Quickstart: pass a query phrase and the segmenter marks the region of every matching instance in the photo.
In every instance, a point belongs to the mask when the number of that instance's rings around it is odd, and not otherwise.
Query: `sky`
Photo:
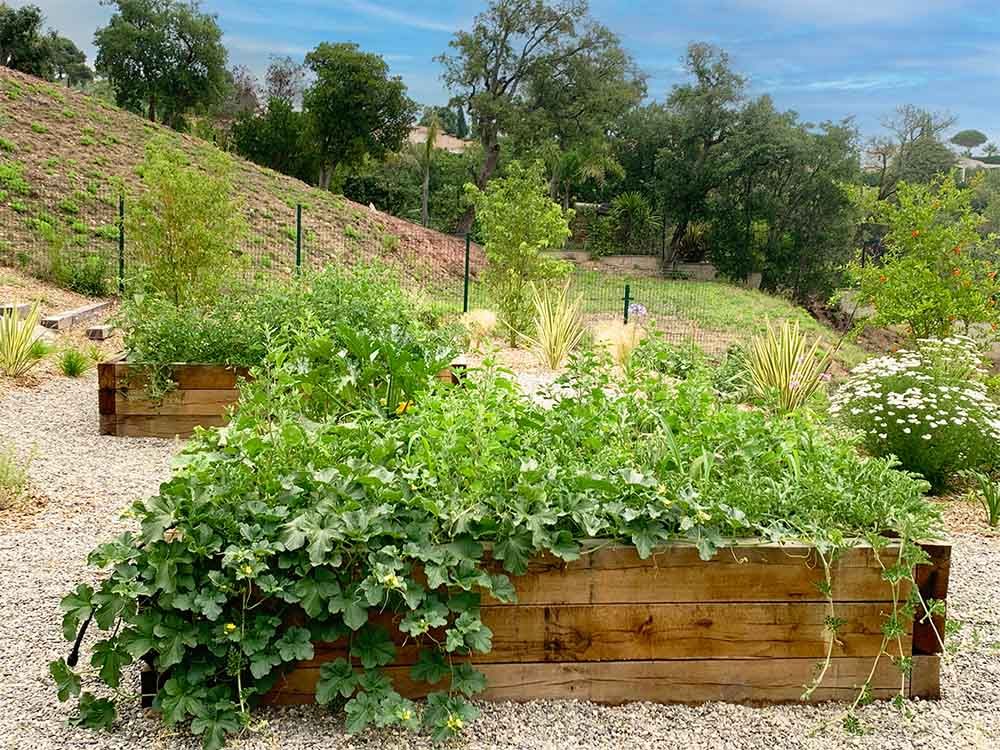
[[[591,0],[592,16],[615,31],[648,77],[649,98],[662,100],[683,76],[682,57],[689,41],[708,41],[728,51],[735,68],[748,77],[752,94],[770,93],[780,108],[795,110],[805,121],[818,122],[853,116],[865,135],[878,133],[882,119],[897,106],[908,103],[957,116],[957,128],[977,128],[1000,142],[1000,0],[657,0]],[[232,62],[262,74],[272,53],[300,58],[321,41],[356,41],[364,50],[378,52],[408,85],[410,95],[423,104],[444,104],[449,98],[434,57],[444,51],[456,29],[468,28],[486,0],[236,0],[202,0],[203,9],[217,15]],[[75,41],[94,60],[93,31],[110,17],[111,9],[96,0],[7,0],[10,5],[36,4],[45,12],[49,25]]]

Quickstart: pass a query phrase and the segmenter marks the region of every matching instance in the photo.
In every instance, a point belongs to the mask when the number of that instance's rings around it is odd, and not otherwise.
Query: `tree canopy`
[[[381,158],[388,153],[398,151],[407,138],[418,111],[417,105],[406,94],[406,87],[398,76],[390,76],[386,62],[378,55],[364,52],[354,43],[323,43],[306,56],[306,64],[316,77],[316,82],[304,93],[303,104],[318,159],[320,187],[328,187],[335,167],[356,165],[366,156]]]
[[[64,81],[71,86],[82,85],[93,79],[93,73],[86,64],[86,56],[73,41],[50,29],[47,33],[43,33],[44,17],[40,9],[33,4],[14,9],[4,3],[0,3],[0,64],[25,73],[50,80]]]
[[[988,136],[980,131],[973,129],[968,129],[957,132],[950,140],[951,143],[970,150],[986,144],[988,140]]]
[[[229,79],[227,68],[227,52],[222,43],[222,33],[215,16],[201,12],[199,3],[176,0],[107,0],[117,8],[108,24],[95,32],[95,43],[98,49],[96,68],[112,82],[118,105],[145,114],[152,121],[160,120],[174,127],[183,125],[185,114],[192,108],[219,104],[225,96]]]

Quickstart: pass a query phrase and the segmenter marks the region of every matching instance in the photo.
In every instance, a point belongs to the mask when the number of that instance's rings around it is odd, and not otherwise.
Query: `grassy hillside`
[[[145,145],[154,137],[167,138],[197,165],[214,146],[193,137],[182,135],[88,96],[0,67],[0,263],[43,271],[55,244],[61,244],[78,253],[101,253],[113,262],[116,252],[117,197],[122,184],[126,196],[142,189],[135,167],[143,160]],[[295,206],[303,205],[305,262],[313,268],[334,261],[382,258],[421,284],[452,282],[463,275],[464,242],[426,229],[237,158],[233,181],[252,231],[241,247],[261,270],[291,271],[295,262]]]

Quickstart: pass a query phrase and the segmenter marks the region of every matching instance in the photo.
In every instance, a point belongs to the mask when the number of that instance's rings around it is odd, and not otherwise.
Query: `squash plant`
[[[316,701],[343,708],[348,732],[391,725],[427,731],[439,740],[458,734],[477,714],[470,698],[485,688],[485,678],[463,657],[490,649],[492,634],[479,616],[483,596],[510,602],[516,597],[509,576],[524,573],[530,558],[546,551],[568,562],[580,556],[582,538],[604,538],[633,544],[644,559],[668,540],[690,540],[708,560],[730,536],[813,543],[828,561],[860,538],[884,545],[889,535],[904,540],[934,537],[939,518],[920,495],[927,485],[883,459],[862,459],[849,441],[830,437],[807,413],[775,418],[715,402],[709,383],[697,373],[677,385],[637,368],[622,383],[609,380],[610,367],[586,353],[575,359],[561,385],[575,394],[546,407],[522,397],[513,382],[489,365],[460,388],[425,385],[402,415],[357,408],[317,387],[307,335],[295,345],[273,352],[243,392],[241,404],[228,427],[201,431],[177,459],[175,474],[154,497],[130,509],[139,529],[98,547],[88,561],[108,572],[99,586],[80,585],[62,601],[65,637],[76,640],[71,658],[51,663],[60,699],[80,698],[73,720],[89,726],[112,726],[118,701],[127,695],[123,671],[135,661],[150,662],[161,675],[154,704],[169,725],[186,724],[211,749],[251,726],[254,706],[296,662],[314,656],[314,644],[346,638],[350,657],[323,665]],[[411,677],[435,688],[421,706],[399,695],[382,669],[394,659],[395,646],[374,616],[390,612],[401,630],[421,646]],[[87,623],[102,633],[85,661],[106,689],[99,694],[83,690],[76,659]],[[908,579],[919,548],[905,542],[906,557],[887,567],[896,582]],[[887,627],[885,653],[891,653],[896,629]]]

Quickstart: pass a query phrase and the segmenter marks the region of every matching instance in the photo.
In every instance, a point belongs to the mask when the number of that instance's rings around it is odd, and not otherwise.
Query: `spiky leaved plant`
[[[0,371],[10,377],[18,377],[27,373],[39,360],[39,351],[34,345],[36,338],[35,332],[38,322],[38,308],[35,304],[23,320],[19,318],[16,309],[10,309],[0,316]]]
[[[798,321],[792,323],[786,321],[776,330],[769,322],[766,333],[753,337],[747,359],[747,365],[757,394],[764,398],[775,398],[779,409],[784,412],[791,412],[803,406],[819,388],[825,378],[831,356],[829,352],[821,348],[821,339],[817,338],[811,344],[805,335],[801,333]]]
[[[534,322],[535,336],[523,336],[541,363],[553,370],[559,369],[570,355],[579,345],[585,331],[582,315],[580,297],[569,298],[569,284],[556,289],[545,289],[532,285],[532,298],[535,311]]]

